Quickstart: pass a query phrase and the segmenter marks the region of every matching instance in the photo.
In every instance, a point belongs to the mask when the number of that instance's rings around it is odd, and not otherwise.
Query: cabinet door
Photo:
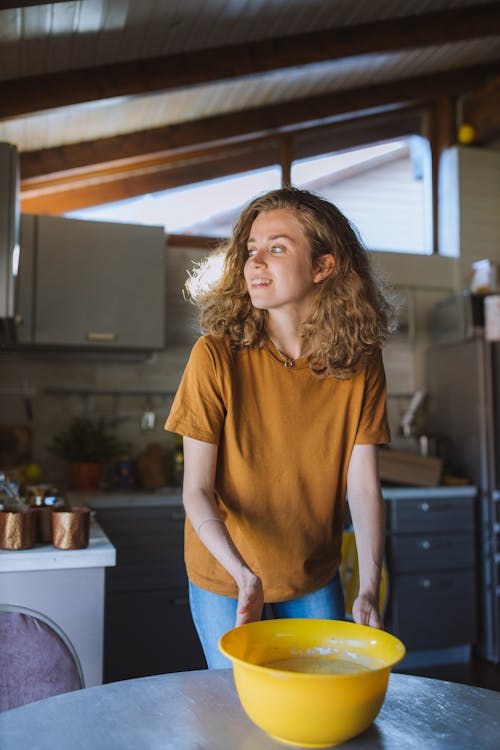
[[[36,222],[35,240],[36,256],[35,321],[34,342],[40,344],[87,346],[102,348],[133,348],[144,349],[164,347],[165,249],[164,232],[162,228],[76,220],[40,215]]]
[[[171,672],[206,669],[206,664],[198,638],[192,622],[186,588],[174,588],[155,591],[120,592],[106,595],[104,651],[104,681],[109,682]]]
[[[474,573],[471,569],[436,573],[403,574],[394,576],[391,583],[391,632],[403,641],[407,649],[422,649],[445,648],[473,643],[476,638],[476,604],[474,590]]]
[[[104,678],[106,682],[169,672],[207,668],[191,617],[188,598],[187,578],[183,558],[183,530],[185,517],[182,505],[164,507],[147,507],[102,509],[97,512],[97,519],[117,551],[117,565],[106,569],[105,632],[104,649]]]

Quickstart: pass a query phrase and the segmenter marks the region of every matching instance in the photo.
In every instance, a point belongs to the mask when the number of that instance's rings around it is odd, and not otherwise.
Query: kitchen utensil
[[[152,402],[151,397],[147,397],[144,411],[141,417],[141,430],[144,432],[153,430],[155,426],[156,417],[152,407]]]
[[[220,651],[232,661],[235,683],[242,706],[254,723],[270,735],[281,741],[307,747],[325,747],[343,742],[361,733],[375,720],[384,700],[391,668],[405,656],[405,647],[397,638],[383,631],[349,622],[312,619],[275,619],[247,624],[228,631],[219,641]]]

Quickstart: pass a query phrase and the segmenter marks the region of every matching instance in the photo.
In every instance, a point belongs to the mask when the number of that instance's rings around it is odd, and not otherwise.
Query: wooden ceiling
[[[500,3],[451,0],[360,1],[352,0],[141,0],[82,0],[68,3],[0,2],[0,139],[17,144],[21,159],[21,194],[23,211],[56,213],[161,190],[168,187],[293,158],[302,133],[308,132],[308,142],[340,148],[365,125],[383,136],[395,119],[427,112],[427,126],[436,143],[447,146],[456,138],[457,126],[466,121],[473,125],[476,144],[488,143],[500,135]]]

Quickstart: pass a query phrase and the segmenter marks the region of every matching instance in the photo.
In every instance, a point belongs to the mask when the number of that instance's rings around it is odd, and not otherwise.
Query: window
[[[358,231],[365,245],[372,250],[428,254],[432,253],[431,161],[429,143],[418,135],[404,138],[296,161],[292,166],[291,175],[292,184],[312,191],[334,203],[349,219]]]
[[[351,222],[368,249],[390,252],[427,254],[433,253],[431,149],[428,140],[416,134],[422,131],[422,112],[412,112],[369,117],[308,129],[268,139],[241,142],[214,153],[200,153],[184,168],[173,162],[169,189],[126,200],[71,212],[66,215],[78,218],[162,225],[167,233],[200,237],[228,237],[243,206],[256,195],[281,186],[283,169],[290,167],[290,184],[318,193],[338,206]],[[286,160],[286,153],[293,154],[293,163]],[[276,164],[281,158],[282,167]]]
[[[232,226],[242,207],[257,194],[281,187],[281,169],[277,166],[270,167],[206,181],[128,200],[75,211],[67,215],[74,218],[147,224],[163,225],[167,233],[175,233],[215,237],[225,237],[231,234]]]

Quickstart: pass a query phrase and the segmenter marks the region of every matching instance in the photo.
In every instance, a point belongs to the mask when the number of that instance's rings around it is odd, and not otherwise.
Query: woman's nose
[[[265,255],[263,250],[258,250],[254,252],[255,253],[251,256],[250,260],[253,266],[257,266],[264,265],[265,263]]]

